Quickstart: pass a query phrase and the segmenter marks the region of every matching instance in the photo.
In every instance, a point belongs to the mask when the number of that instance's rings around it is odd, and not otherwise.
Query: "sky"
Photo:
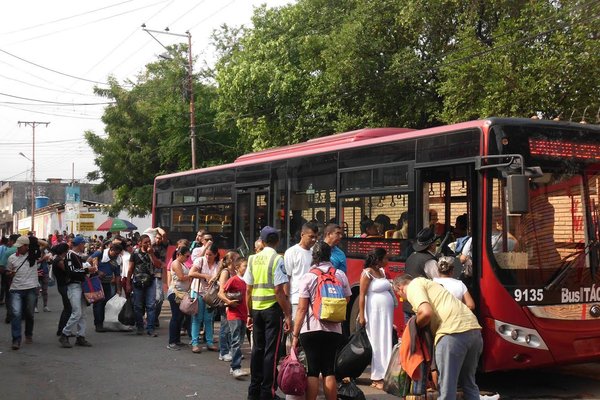
[[[168,26],[170,32],[183,34],[189,30],[192,36],[192,52],[196,58],[196,65],[214,65],[215,57],[209,42],[212,32],[223,24],[251,26],[251,17],[255,7],[265,4],[269,7],[279,7],[294,0],[98,0],[94,1],[68,0],[21,0],[3,2],[0,18],[0,181],[28,181],[32,179],[33,125],[19,122],[41,122],[35,126],[35,181],[42,181],[53,178],[85,180],[87,173],[95,170],[94,154],[84,139],[84,132],[90,130],[101,136],[106,136],[101,119],[107,99],[93,95],[93,86],[105,87],[108,75],[112,75],[120,82],[133,78],[149,63],[157,60],[158,55],[166,51],[140,26],[145,23],[147,29],[162,31]],[[155,36],[165,45],[187,42],[187,38],[161,34]]]

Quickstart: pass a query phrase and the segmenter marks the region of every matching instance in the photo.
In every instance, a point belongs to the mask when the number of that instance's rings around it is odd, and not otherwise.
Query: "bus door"
[[[478,192],[473,188],[477,181],[473,164],[462,164],[460,165],[450,165],[419,169],[418,177],[420,183],[418,193],[417,205],[420,206],[417,222],[418,228],[430,227],[434,229],[439,238],[438,253],[448,255],[455,255],[455,250],[458,243],[457,239],[472,235],[478,208],[473,207],[473,194]],[[456,277],[460,275],[462,268],[458,265],[454,272]]]
[[[268,186],[258,186],[260,187],[242,188],[237,188],[236,215],[235,217],[236,221],[236,245],[239,251],[246,257],[250,254],[254,254],[254,243],[260,236],[260,231],[264,226],[268,225],[269,205],[268,201],[269,197],[269,193]]]

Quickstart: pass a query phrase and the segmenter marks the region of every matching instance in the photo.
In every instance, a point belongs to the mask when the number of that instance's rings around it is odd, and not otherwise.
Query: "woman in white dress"
[[[368,254],[360,280],[359,309],[359,324],[366,327],[367,332],[373,351],[371,366],[371,373],[372,387],[383,390],[383,380],[392,351],[393,313],[395,302],[391,284],[385,275],[384,268],[387,263],[387,254],[384,248],[375,248]]]

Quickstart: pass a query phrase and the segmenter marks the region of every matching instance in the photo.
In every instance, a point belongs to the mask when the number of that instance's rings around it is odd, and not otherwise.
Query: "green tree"
[[[538,114],[544,118],[553,118],[559,116],[567,120],[575,112],[574,118],[580,119],[585,109],[590,106],[597,110],[600,96],[600,42],[597,37],[600,30],[600,5],[595,1],[564,0],[527,2],[515,1],[481,1],[462,16],[454,51],[448,55],[440,69],[443,77],[438,89],[445,102],[440,118],[448,123],[490,116],[528,117]]]
[[[121,85],[112,77],[109,82],[111,87],[105,89],[95,88],[98,95],[115,101],[107,107],[102,118],[107,136],[103,137],[88,131],[84,135],[96,155],[95,163],[99,169],[88,174],[89,179],[101,181],[98,190],[111,189],[115,191],[115,201],[111,210],[113,214],[125,209],[132,215],[147,215],[151,210],[154,176],[189,169],[191,162],[189,119],[189,100],[185,54],[186,47],[173,47],[170,51],[172,59],[158,61],[147,65],[145,71],[139,74],[136,81]],[[214,86],[201,83],[194,75],[194,83],[197,146],[196,150],[199,167],[229,162],[235,154],[232,145],[235,141],[235,133],[231,131],[219,131],[213,126],[214,117],[213,104],[216,97],[216,90]]]

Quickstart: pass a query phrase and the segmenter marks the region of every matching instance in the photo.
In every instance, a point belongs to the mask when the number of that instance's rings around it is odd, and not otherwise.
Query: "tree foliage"
[[[255,10],[251,27],[221,27],[212,38],[219,58],[214,69],[194,77],[199,165],[204,166],[226,162],[245,152],[300,142],[315,137],[371,126],[398,126],[418,128],[492,116],[530,117],[534,113],[546,118],[579,119],[587,108],[588,119],[593,119],[599,107],[600,89],[600,4],[592,0],[438,0],[300,0],[287,6],[275,8],[260,7]],[[86,136],[97,156],[98,169],[89,178],[102,180],[101,189],[116,189],[115,211],[125,208],[137,215],[149,212],[152,181],[156,175],[186,169],[190,167],[188,97],[186,89],[185,46],[171,48],[174,59],[151,62],[135,81],[122,86],[113,79],[110,87],[95,92],[116,102],[105,110],[106,138],[87,131]]]
[[[115,191],[115,201],[112,208],[113,214],[125,209],[132,215],[145,215],[151,211],[152,191],[154,176],[189,169],[191,164],[188,78],[184,47],[173,47],[169,53],[174,57],[169,60],[161,60],[147,65],[145,70],[138,75],[137,81],[121,85],[113,78],[108,89],[96,88],[96,93],[115,102],[106,109],[102,118],[107,136],[102,137],[92,132],[85,132],[86,139],[96,155],[97,170],[88,174],[88,178],[101,181],[98,190],[111,189]],[[234,154],[232,150],[235,137],[231,131],[217,131],[213,125],[214,117],[213,105],[216,94],[214,86],[202,84],[196,76],[194,82],[196,125],[196,149],[198,166],[207,166],[230,161]]]
[[[562,113],[564,118],[574,109],[582,113],[586,106],[598,108],[600,55],[598,38],[600,5],[590,0],[549,0],[526,2],[515,0],[442,0],[434,2],[427,0],[300,0],[294,4],[279,8],[260,8],[255,11],[252,28],[241,30],[223,29],[214,36],[221,55],[215,74],[218,84],[218,107],[217,120],[219,124],[235,122],[240,131],[239,150],[246,151],[293,143],[317,136],[369,126],[401,126],[421,128],[439,124],[493,116],[530,117],[533,113],[552,118]]]

